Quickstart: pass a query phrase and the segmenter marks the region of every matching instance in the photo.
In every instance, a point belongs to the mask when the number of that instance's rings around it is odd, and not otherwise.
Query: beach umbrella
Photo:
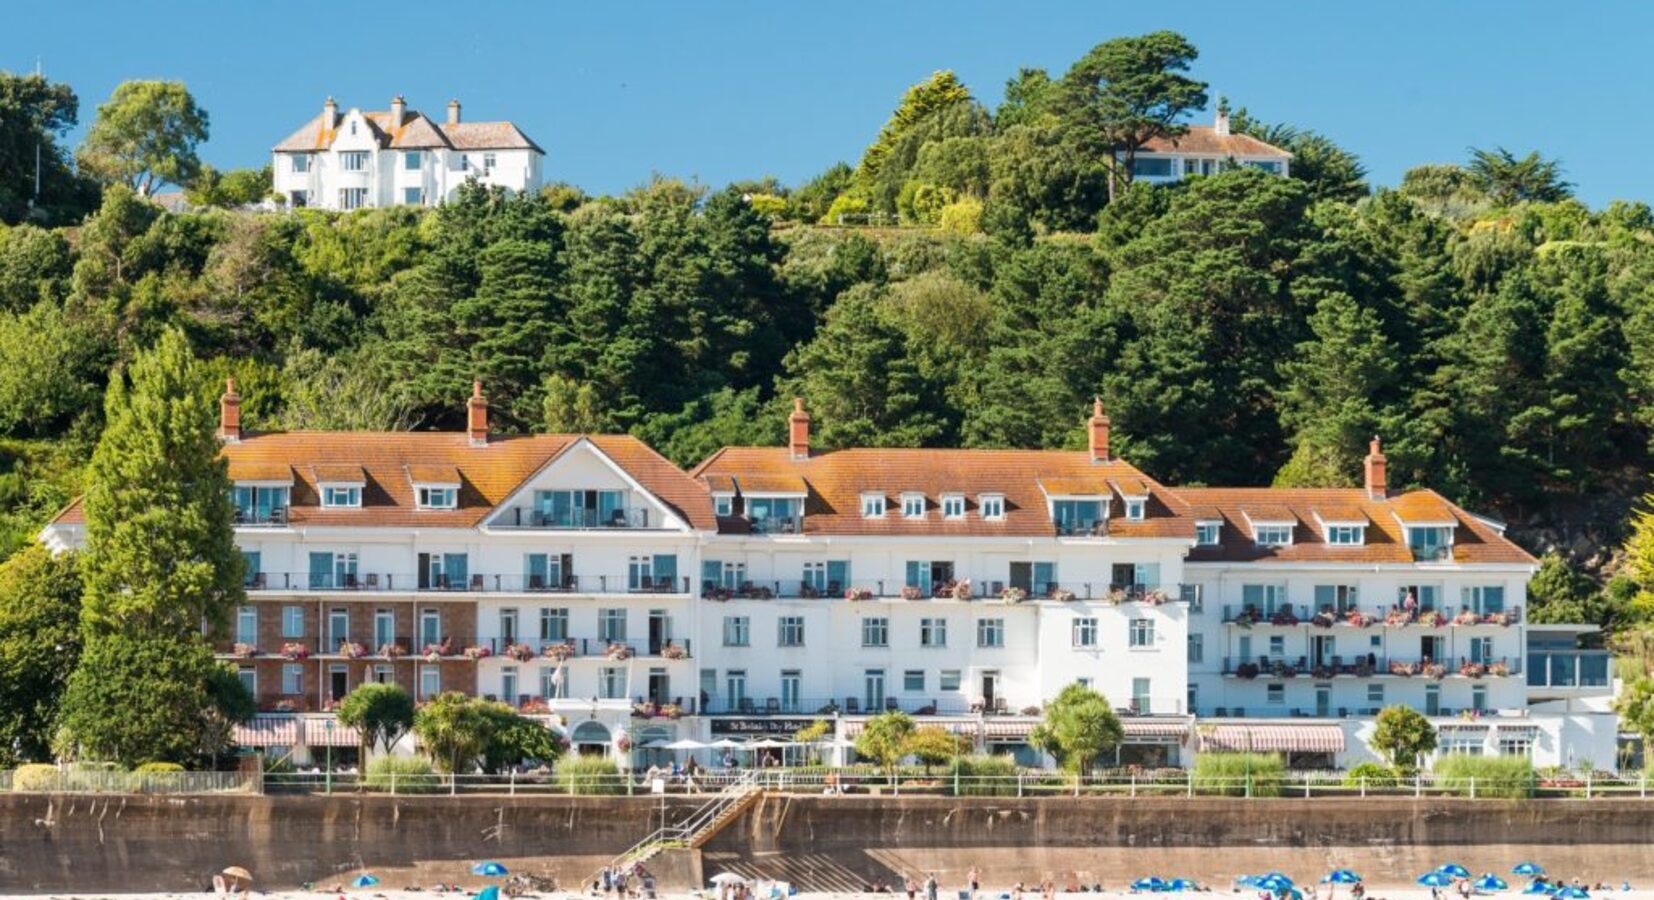
[[[1453,863],[1448,863],[1441,866],[1437,871],[1455,878],[1468,878],[1470,875],[1469,871],[1459,864]]]
[[[363,888],[372,887],[379,884],[379,879],[370,873],[365,873],[358,876],[350,882],[350,886],[354,888]]]
[[[1553,891],[1550,886],[1538,881],[1533,881],[1521,892],[1526,895],[1548,895]]]
[[[777,749],[792,746],[790,742],[781,741],[769,738],[764,739],[749,743],[745,746],[752,749]]]
[[[1522,862],[1513,867],[1512,872],[1514,874],[1528,876],[1544,874],[1544,869],[1539,865],[1532,862]]]
[[[746,879],[728,871],[717,874],[710,879],[710,883],[714,885],[737,884],[745,883]]]
[[[1277,870],[1272,870],[1265,874],[1265,878],[1273,879],[1289,887],[1295,884],[1292,878]]]
[[[662,749],[675,750],[695,750],[704,749],[709,745],[692,739],[681,739],[665,744]]]
[[[1294,885],[1290,878],[1279,873],[1271,873],[1256,879],[1255,887],[1272,892],[1279,892],[1292,889]]]
[[[1193,891],[1199,890],[1198,884],[1192,880],[1183,878],[1175,878],[1170,880],[1167,884],[1166,890],[1174,892]]]
[[[725,738],[712,742],[708,746],[712,748],[723,749],[739,749],[745,747],[744,743]]]
[[[670,747],[669,742],[659,739],[655,739],[644,743],[640,745],[642,749],[666,749]]]
[[[1508,890],[1509,884],[1491,873],[1487,873],[1472,884],[1476,889],[1486,891],[1499,891]]]
[[[1236,886],[1244,888],[1256,888],[1261,880],[1260,876],[1245,875],[1236,879]]]
[[[1327,875],[1323,880],[1330,883],[1337,884],[1352,884],[1362,881],[1361,877],[1352,871],[1347,869],[1337,869]]]
[[[497,885],[490,885],[483,888],[476,896],[475,900],[499,900],[500,890]]]
[[[504,865],[498,862],[492,861],[485,861],[474,864],[471,868],[471,873],[474,875],[494,877],[508,875],[508,870]]]
[[[1573,886],[1566,886],[1557,890],[1553,896],[1562,900],[1588,900],[1590,894],[1585,890],[1581,888]]]
[[[1136,891],[1146,891],[1157,892],[1166,890],[1167,884],[1164,880],[1158,877],[1152,876],[1139,879],[1131,884],[1131,890]]]
[[[1428,887],[1445,887],[1450,886],[1453,882],[1453,877],[1441,870],[1437,870],[1421,876],[1416,880],[1418,884]]]

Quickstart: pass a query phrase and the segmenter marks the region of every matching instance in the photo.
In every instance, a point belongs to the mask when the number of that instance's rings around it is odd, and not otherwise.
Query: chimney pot
[[[1371,440],[1369,453],[1364,461],[1364,485],[1367,496],[1372,500],[1382,500],[1388,495],[1387,478],[1387,460],[1382,451],[1380,439],[1376,435]]]
[[[332,128],[337,112],[337,105],[333,96],[328,96],[324,103],[324,127]]]
[[[1216,113],[1214,121],[1214,133],[1219,136],[1226,136],[1231,135],[1230,116],[1226,106],[1220,106]]]
[[[390,124],[394,130],[403,126],[405,114],[405,101],[403,96],[399,94],[392,98],[390,109]]]
[[[1105,412],[1102,400],[1098,396],[1094,401],[1092,414],[1088,422],[1090,455],[1093,462],[1107,462],[1109,458],[1110,429],[1111,423]]]
[[[811,419],[805,410],[802,398],[795,396],[793,410],[788,419],[789,427],[789,450],[793,459],[807,459],[810,454],[809,437]]]
[[[221,397],[221,423],[218,436],[226,443],[239,443],[241,436],[240,409],[240,398],[233,378],[227,378],[225,390]]]
[[[480,379],[475,379],[473,385],[473,392],[467,403],[469,441],[472,446],[485,446],[488,442],[488,403],[483,394]]]
[[[453,125],[461,122],[461,105],[457,98],[449,101],[447,108],[447,124]]]

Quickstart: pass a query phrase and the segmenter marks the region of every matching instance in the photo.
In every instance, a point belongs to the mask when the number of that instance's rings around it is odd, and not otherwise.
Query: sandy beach
[[[342,897],[346,900],[462,900],[476,892],[445,892],[348,888],[341,891],[322,890],[254,891],[247,895],[248,900],[323,900]],[[204,892],[111,893],[107,892],[10,894],[0,893],[0,897],[17,896],[43,900],[201,900],[215,895]],[[1257,900],[1258,891],[1223,888],[1194,893],[1152,894],[1115,890],[1096,892],[1059,893],[1058,897],[1100,900],[1143,900],[1150,897],[1223,897],[1232,900]],[[852,892],[848,893],[801,893],[792,896],[791,900],[891,900],[906,897],[903,893]],[[1369,890],[1367,900],[1432,900],[1431,891],[1425,888]],[[1622,890],[1616,887],[1610,891],[1593,892],[1593,896],[1618,900],[1654,900],[1654,890]],[[522,900],[575,900],[596,896],[562,891],[521,895]],[[659,893],[660,900],[712,900],[716,893],[708,890],[703,892]],[[978,900],[1011,900],[1010,888],[984,888],[978,895]],[[1522,898],[1519,888],[1503,892],[1473,894],[1479,898]],[[941,900],[957,900],[958,892],[957,888],[942,890]],[[1040,894],[1036,890],[1024,892],[1024,900],[1038,900]],[[1336,896],[1342,900],[1348,897],[1347,890],[1340,889]]]

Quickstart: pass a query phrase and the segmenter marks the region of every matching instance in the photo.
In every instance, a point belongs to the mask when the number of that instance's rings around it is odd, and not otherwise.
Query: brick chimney
[[[401,128],[404,123],[405,115],[405,101],[403,96],[399,94],[392,98],[390,109],[390,128],[397,129]]]
[[[452,100],[448,103],[447,110],[447,124],[452,125],[461,123],[461,105],[457,98]]]
[[[1090,455],[1093,462],[1104,462],[1109,461],[1110,420],[1104,411],[1103,403],[1100,398],[1094,398],[1093,412],[1088,422]]]
[[[1230,116],[1227,101],[1220,99],[1216,112],[1214,122],[1214,133],[1219,136],[1227,136],[1231,134]]]
[[[239,443],[241,437],[240,406],[241,398],[237,392],[233,378],[227,378],[225,391],[220,398],[221,413],[220,438],[226,443]]]
[[[480,378],[473,382],[473,393],[467,402],[469,440],[472,446],[485,446],[488,442],[488,404],[482,392]]]
[[[329,96],[324,102],[323,117],[323,127],[330,129],[335,126],[337,119],[337,105],[333,97]]]
[[[790,454],[793,459],[806,459],[810,456],[809,435],[811,419],[805,410],[802,398],[795,397],[793,410],[788,419],[789,429],[789,444]]]
[[[1364,461],[1364,484],[1366,493],[1369,499],[1380,500],[1387,496],[1387,459],[1382,453],[1380,439],[1375,435],[1370,442],[1370,451]]]

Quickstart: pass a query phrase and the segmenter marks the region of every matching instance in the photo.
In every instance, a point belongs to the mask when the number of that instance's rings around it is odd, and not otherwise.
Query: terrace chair
[[[1349,709],[1342,707],[1338,707],[1338,717],[1342,719],[1343,718],[1348,718],[1349,714]]]
[[[674,578],[671,576],[657,576],[654,580],[654,591],[660,593],[669,593],[672,591]]]
[[[367,590],[379,590],[379,577],[378,573],[370,573],[365,576],[365,586]]]
[[[1215,717],[1227,717],[1228,709],[1225,707],[1220,706],[1215,708],[1214,713]]]
[[[544,591],[546,586],[545,576],[542,574],[529,574],[527,581],[527,589],[530,591]]]
[[[895,711],[899,710],[899,704],[897,698],[893,697],[886,697],[885,700],[884,707],[886,711]]]
[[[470,576],[469,586],[469,590],[475,592],[479,592],[484,590],[484,576],[480,574],[474,574]]]
[[[261,572],[257,572],[252,574],[248,584],[248,588],[256,590],[261,590],[267,588],[267,573]]]
[[[848,714],[858,714],[860,711],[859,699],[854,696],[847,696],[845,704],[845,709]]]
[[[842,583],[838,581],[827,581],[827,591],[826,595],[830,598],[837,598],[843,596],[844,590]]]
[[[997,714],[1005,714],[1007,710],[1007,702],[1005,697],[995,697],[993,704],[993,711]]]
[[[359,588],[358,577],[356,573],[345,573],[343,576],[343,587],[348,590],[355,590]]]
[[[774,697],[767,697],[765,704],[765,712],[772,715],[780,713],[780,702],[778,698]]]
[[[738,701],[737,707],[739,712],[750,714],[755,712],[756,707],[752,698],[743,696]]]

